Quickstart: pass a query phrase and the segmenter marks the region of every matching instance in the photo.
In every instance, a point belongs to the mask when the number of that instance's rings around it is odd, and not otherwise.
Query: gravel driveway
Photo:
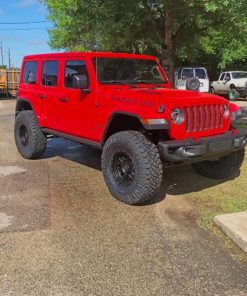
[[[201,230],[195,224],[195,215],[192,207],[183,195],[163,195],[160,201],[153,204],[138,206],[129,206],[116,201],[107,191],[100,169],[100,152],[65,140],[57,139],[50,140],[45,156],[41,161],[26,161],[17,154],[13,139],[14,109],[15,101],[1,101],[0,106],[0,270],[0,296],[53,295],[57,296],[100,295],[184,296],[188,295],[217,296],[230,296],[247,295],[247,266],[237,262],[225,252],[216,238]],[[188,166],[178,170],[172,169],[167,171],[167,188],[173,187],[173,180],[179,176],[185,179],[192,176],[196,187],[196,175]]]

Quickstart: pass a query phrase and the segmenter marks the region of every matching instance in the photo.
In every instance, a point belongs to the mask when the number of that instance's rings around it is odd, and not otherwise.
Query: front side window
[[[225,73],[222,73],[219,80],[222,81],[224,80]]]
[[[163,77],[156,61],[152,60],[121,58],[94,58],[93,62],[98,81],[104,84],[117,84],[140,83],[155,83],[160,84],[165,83],[164,77]]]
[[[88,76],[85,62],[83,61],[67,61],[65,64],[64,83],[65,87],[71,88],[75,88],[74,84],[75,80],[83,76]]]
[[[230,75],[229,73],[226,73],[224,79],[225,80],[231,80]]]
[[[22,79],[23,83],[30,84],[34,84],[36,83],[37,67],[37,62],[33,61],[31,62],[25,62],[24,65],[23,77]]]
[[[57,85],[58,71],[58,62],[56,61],[46,61],[43,63],[42,74],[42,85],[49,86],[55,86]]]

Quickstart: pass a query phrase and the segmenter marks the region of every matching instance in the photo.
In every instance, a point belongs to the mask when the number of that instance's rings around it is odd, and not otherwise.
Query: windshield
[[[247,78],[247,72],[233,72],[232,75],[233,79],[236,79]]]
[[[161,84],[166,83],[157,64],[155,60],[132,59],[122,58],[93,58],[93,62],[97,76],[98,82],[105,84],[119,84],[138,83],[142,83]]]

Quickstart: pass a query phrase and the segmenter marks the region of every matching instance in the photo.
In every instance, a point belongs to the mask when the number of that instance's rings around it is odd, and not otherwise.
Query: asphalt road
[[[166,188],[169,193],[177,180],[184,180],[178,186],[181,194],[162,196],[156,203],[139,206],[129,206],[116,201],[107,191],[100,169],[100,153],[96,150],[64,140],[56,139],[50,140],[45,156],[42,160],[28,161],[21,158],[16,151],[13,138],[14,110],[14,101],[0,101],[0,296],[36,295],[40,296],[95,295],[138,295],[173,296],[199,295],[230,296],[247,295],[247,266],[239,263],[226,253],[218,240],[202,230],[195,225],[195,215],[192,207],[182,194],[188,192],[186,184],[190,184],[189,189],[196,187],[196,176],[189,167],[168,170]]]

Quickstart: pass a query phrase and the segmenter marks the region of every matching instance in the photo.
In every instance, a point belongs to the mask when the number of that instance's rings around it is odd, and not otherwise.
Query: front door
[[[88,75],[86,61],[82,59],[77,58],[73,59],[63,59],[63,85],[62,94],[59,99],[59,108],[58,106],[59,114],[59,126],[61,127],[61,131],[65,133],[70,135],[84,138],[89,140],[93,140],[92,131],[94,119],[95,104],[94,103],[93,93],[89,90],[90,84],[89,77],[88,79],[89,83],[88,87],[88,91],[76,88],[75,81],[81,75]]]
[[[215,91],[218,93],[222,93],[223,89],[223,88],[225,73],[222,73],[219,78],[218,82],[215,86]]]

